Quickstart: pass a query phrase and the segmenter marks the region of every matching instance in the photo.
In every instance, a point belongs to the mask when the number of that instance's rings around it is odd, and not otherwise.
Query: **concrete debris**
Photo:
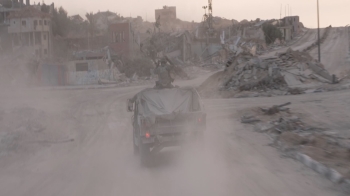
[[[242,116],[241,119],[241,123],[244,123],[246,124],[253,123],[261,121],[253,116]]]
[[[246,111],[240,111],[245,113],[249,112],[249,116],[261,119],[261,122],[255,123],[254,126],[254,131],[267,134],[273,141],[272,145],[279,148],[289,156],[292,154],[297,154],[308,157],[314,161],[308,161],[306,165],[313,168],[318,172],[324,175],[332,181],[338,183],[350,178],[350,166],[349,162],[350,154],[349,145],[347,145],[349,138],[340,136],[336,131],[331,130],[327,131],[323,129],[311,126],[307,124],[308,120],[306,119],[303,120],[299,117],[292,114],[292,112],[281,112],[273,116],[266,115],[257,109],[253,108]],[[327,166],[331,172],[336,174],[334,178],[329,172],[325,172]],[[301,160],[301,158],[296,158],[297,160]],[[302,160],[306,160],[304,157]]]
[[[303,94],[306,92],[304,91],[300,88],[289,88],[288,90],[288,94],[289,93],[292,95],[296,95]]]
[[[338,80],[326,71],[323,65],[315,60],[307,53],[289,49],[284,53],[276,54],[276,56],[262,59],[251,54],[250,51],[245,50],[239,54],[230,57],[227,62],[225,71],[221,72],[221,76],[219,80],[213,78],[209,78],[208,81],[215,82],[220,90],[237,92],[238,93],[244,91],[256,91],[260,93],[278,91],[283,91],[285,95],[290,94],[294,95],[303,93],[304,89],[312,84],[333,83]],[[202,84],[201,89],[206,89],[206,82]],[[218,78],[218,76],[216,75],[212,77]]]
[[[285,111],[290,109],[288,108],[283,108],[283,107],[291,104],[291,102],[289,102],[281,105],[277,105],[267,109],[261,108],[261,109],[265,114],[269,115],[273,115],[280,112],[281,111]]]

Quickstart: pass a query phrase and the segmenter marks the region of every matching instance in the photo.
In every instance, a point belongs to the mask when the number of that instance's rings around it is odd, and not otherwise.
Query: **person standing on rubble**
[[[155,88],[174,88],[174,86],[172,84],[174,81],[173,77],[172,79],[170,73],[174,66],[172,65],[167,64],[167,61],[164,57],[157,66],[155,70],[154,69],[154,73],[158,75],[158,81],[156,81],[156,85]]]

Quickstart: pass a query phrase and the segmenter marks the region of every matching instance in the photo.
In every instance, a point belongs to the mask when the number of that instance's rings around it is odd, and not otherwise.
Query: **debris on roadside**
[[[261,121],[253,116],[242,116],[241,119],[241,123],[244,123],[246,124],[253,123]]]
[[[263,108],[260,109],[266,114],[269,115],[273,115],[280,112],[281,111],[287,111],[290,109],[288,108],[282,108],[284,107],[291,104],[291,102],[286,103],[281,105],[276,105],[272,107],[267,109]]]
[[[253,108],[239,112],[245,114],[245,116],[241,117],[241,122],[245,124],[249,124],[254,126],[254,131],[266,134],[275,141],[270,145],[277,147],[283,147],[285,152],[294,151],[302,153],[308,156],[324,165],[337,171],[345,177],[350,178],[350,151],[349,138],[339,137],[335,131],[328,131],[323,128],[315,127],[308,124],[304,118],[303,120],[302,114],[294,114],[286,108],[281,110],[285,106],[290,105],[290,103],[286,103],[279,106],[274,106],[267,109]],[[259,119],[259,121],[255,121],[249,122],[250,119]],[[269,115],[270,112],[275,115]]]
[[[219,76],[216,74],[201,85],[200,92],[206,92],[205,95],[210,97],[210,93],[207,92],[212,90],[212,94],[223,93],[223,91],[231,92],[234,97],[244,91],[257,92],[263,96],[267,93],[274,95],[280,95],[275,93],[279,91],[284,95],[292,94],[291,95],[303,94],[307,87],[323,84],[331,84],[335,82],[334,77],[325,70],[323,65],[312,58],[308,53],[296,51],[289,49],[284,53],[277,54],[273,57],[263,58],[255,57],[247,51],[243,51],[237,55],[230,57],[226,65],[225,71],[220,72]]]
[[[303,94],[306,92],[300,88],[289,88],[288,90],[288,94],[289,93],[292,95],[296,95]]]

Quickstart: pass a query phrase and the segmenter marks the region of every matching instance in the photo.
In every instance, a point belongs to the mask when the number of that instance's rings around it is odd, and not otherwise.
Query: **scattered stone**
[[[267,109],[261,108],[261,109],[265,114],[269,115],[273,115],[280,112],[280,111],[284,111],[289,109],[283,109],[282,107],[286,106],[291,104],[291,102],[289,102],[281,105],[277,105]]]
[[[241,119],[241,123],[244,123],[246,124],[253,123],[261,121],[253,116],[242,116]]]

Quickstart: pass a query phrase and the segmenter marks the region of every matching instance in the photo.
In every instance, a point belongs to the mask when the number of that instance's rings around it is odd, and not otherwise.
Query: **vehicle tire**
[[[141,163],[143,166],[150,166],[151,162],[152,158],[151,160],[151,154],[150,147],[149,145],[141,144],[140,143],[139,149],[140,153],[140,157]]]
[[[138,155],[139,153],[139,147],[136,145],[135,140],[139,138],[135,137],[135,131],[133,134],[133,149],[134,155]]]

